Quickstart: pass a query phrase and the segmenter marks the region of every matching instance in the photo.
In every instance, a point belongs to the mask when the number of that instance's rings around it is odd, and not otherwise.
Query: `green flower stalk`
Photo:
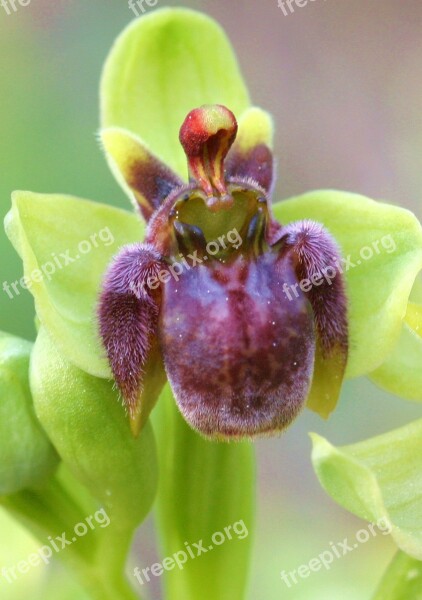
[[[120,600],[138,597],[123,575],[133,534],[155,503],[161,549],[167,557],[183,549],[185,542],[203,539],[239,520],[252,532],[254,517],[254,460],[252,443],[242,438],[282,430],[304,405],[326,418],[335,407],[343,378],[367,375],[383,387],[414,401],[422,401],[422,299],[416,278],[422,267],[422,227],[414,215],[404,209],[346,192],[323,189],[270,205],[273,125],[268,113],[252,105],[227,37],[216,23],[204,15],[184,9],[162,9],[136,20],[117,38],[107,58],[101,80],[101,142],[114,177],[149,224],[147,230],[137,214],[66,195],[15,191],[5,223],[6,233],[22,260],[40,326],[35,346],[6,337],[0,339],[0,379],[2,422],[0,481],[1,502],[41,540],[64,531],[102,507],[110,517],[110,525],[57,556],[67,564],[92,598]],[[368,520],[384,518],[392,525],[393,538],[406,557],[397,561],[384,581],[394,580],[402,590],[407,561],[422,559],[420,422],[378,438],[338,449],[315,435],[313,461],[321,484],[342,506]],[[240,600],[245,599],[252,535],[163,574],[165,600]],[[189,282],[180,275],[179,289],[171,280],[151,292],[147,277],[156,276],[158,265],[172,266],[176,254],[205,256],[203,245],[235,230],[246,245],[217,254],[212,268],[189,265]],[[108,230],[107,241],[48,276],[37,276],[54,255],[64,252],[76,257],[81,241]],[[219,315],[210,316],[203,297],[219,277]],[[337,264],[331,283],[317,284],[317,274],[330,266],[334,256]],[[305,357],[283,337],[285,324],[300,338]],[[279,374],[283,357],[303,367],[302,379],[289,369]],[[260,319],[264,313],[277,323],[277,336],[273,339]],[[231,316],[214,328],[228,296],[231,300]],[[243,328],[242,343],[233,339],[233,313]],[[217,381],[220,373],[232,382],[232,396],[215,392],[228,387]],[[266,313],[258,297],[264,288],[273,311]],[[128,247],[143,250],[125,268]],[[283,298],[283,282],[300,291]],[[19,431],[26,446],[16,446],[14,434]],[[241,389],[239,372],[251,388]],[[212,359],[205,352],[212,337]],[[224,340],[219,363],[218,339]]]

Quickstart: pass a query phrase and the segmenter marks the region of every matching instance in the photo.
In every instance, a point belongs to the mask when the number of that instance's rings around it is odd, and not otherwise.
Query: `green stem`
[[[372,600],[415,600],[422,597],[422,562],[408,555],[401,551],[398,551],[387,569]]]
[[[116,527],[112,521],[104,531],[98,545],[95,560],[96,565],[105,576],[108,583],[111,587],[122,585],[122,574],[124,572],[127,556],[129,552],[133,533],[132,531],[122,530]],[[126,593],[132,592],[127,598],[140,598],[130,588],[126,580],[124,580],[127,589]]]
[[[138,595],[134,592],[125,578],[121,573],[119,577],[110,577],[101,570],[92,567],[82,572],[79,568],[76,574],[81,584],[85,589],[93,600],[140,600]]]
[[[124,575],[124,568],[131,541],[132,532],[118,530],[114,524],[110,523],[109,527],[88,532],[86,536],[79,539],[73,544],[52,555],[58,558],[75,576],[93,600],[139,600],[139,596],[132,590]],[[81,522],[95,510],[96,503],[92,498],[92,504],[86,496],[79,497],[77,493],[75,498],[71,489],[60,476],[52,479],[45,488],[37,490],[24,490],[16,494],[1,499],[2,504],[28,529],[38,538],[43,545],[48,544],[48,536],[55,537],[63,532],[67,533],[66,539],[70,539],[75,525]],[[90,512],[85,511],[89,506]]]

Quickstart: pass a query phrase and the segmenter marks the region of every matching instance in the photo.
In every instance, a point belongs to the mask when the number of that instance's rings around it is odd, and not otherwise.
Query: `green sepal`
[[[308,193],[279,203],[274,206],[275,217],[283,224],[304,219],[310,219],[324,224],[337,242],[345,259],[343,264],[349,301],[350,347],[346,376],[355,377],[368,373],[379,367],[393,350],[398,340],[411,291],[418,273],[422,268],[422,226],[412,213],[402,208],[372,200],[356,194],[330,190],[322,190]],[[348,266],[347,259],[349,255],[354,266]]]
[[[186,159],[178,139],[179,129],[189,111],[204,104],[222,104],[228,106],[238,118],[249,105],[249,97],[230,44],[223,30],[214,20],[203,14],[187,9],[169,9],[163,8],[134,21],[117,38],[105,63],[100,90],[102,127],[120,127],[138,135],[152,151],[182,177],[187,175]]]
[[[143,226],[138,218],[128,212],[104,205],[63,195],[50,195],[27,192],[14,192],[12,200],[12,208],[5,220],[6,233],[23,260],[24,272],[29,290],[34,297],[37,316],[54,340],[61,353],[78,367],[93,375],[100,377],[109,377],[110,371],[99,338],[97,329],[96,308],[103,275],[111,259],[123,245],[141,240],[143,236]]]
[[[380,387],[401,397],[411,400],[422,401],[422,306],[409,302],[399,339],[392,353],[380,367],[370,374],[370,378]]]
[[[422,419],[401,428],[356,444],[337,448],[318,435],[312,434],[313,447],[312,456],[313,465],[322,487],[338,503],[351,512],[362,518],[375,523],[381,519],[391,527],[391,535],[399,548],[418,560],[422,560]]]

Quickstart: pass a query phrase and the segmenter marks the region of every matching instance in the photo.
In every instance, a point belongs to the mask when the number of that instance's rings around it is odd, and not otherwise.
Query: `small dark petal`
[[[314,337],[311,311],[306,298],[302,295],[292,303],[286,299],[280,282],[297,282],[289,260],[278,261],[278,255],[267,253],[252,261],[240,256],[230,264],[201,265],[184,272],[179,281],[170,281],[164,292],[159,332],[166,370],[182,414],[192,426],[206,436],[222,439],[261,435],[280,431],[290,424],[304,405],[311,380],[314,354]]]
[[[182,181],[157,159],[151,155],[148,161],[132,163],[127,173],[128,183],[134,193],[144,217],[148,220],[153,212],[161,205],[164,200],[174,189],[183,185]]]
[[[147,222],[167,196],[175,189],[183,185],[182,180],[161,161],[149,151],[139,138],[120,128],[109,128],[101,132],[102,141],[108,157],[114,167],[118,170],[133,193],[136,200],[137,207]]]
[[[269,147],[264,144],[260,144],[251,148],[244,149],[235,144],[228,155],[226,162],[226,175],[228,179],[233,180],[245,179],[255,181],[265,192],[270,193],[274,176],[274,164],[272,152]]]

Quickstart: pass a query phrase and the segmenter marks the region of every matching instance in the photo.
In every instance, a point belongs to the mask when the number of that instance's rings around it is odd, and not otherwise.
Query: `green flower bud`
[[[74,366],[61,355],[45,330],[41,328],[31,357],[30,380],[36,413],[65,464],[73,474],[105,508],[114,526],[121,530],[131,531],[143,520],[150,508],[156,492],[157,474],[155,444],[151,426],[147,425],[136,440],[132,436],[126,415],[117,401],[117,393],[110,382],[92,376]]]
[[[38,421],[35,415],[28,380],[29,359],[32,346],[29,342],[8,335],[0,332],[0,495],[12,494],[25,488],[42,484],[54,473],[59,461],[58,456]]]

